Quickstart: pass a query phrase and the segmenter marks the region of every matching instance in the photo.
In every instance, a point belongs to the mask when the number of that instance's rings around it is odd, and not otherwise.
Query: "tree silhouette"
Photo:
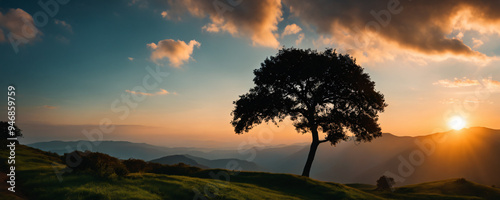
[[[20,129],[14,124],[13,125],[11,129],[13,130],[9,130],[10,125],[9,122],[1,121],[0,122],[0,134],[2,137],[0,144],[3,146],[0,148],[6,148],[6,145],[10,143],[9,142],[6,138],[22,137],[22,134]],[[20,143],[16,140],[13,140],[17,143],[15,144],[19,144]],[[12,131],[13,135],[10,134]],[[11,140],[10,142],[12,142]]]
[[[375,90],[375,83],[371,81],[369,75],[363,72],[363,68],[356,64],[355,60],[348,55],[337,54],[334,50],[328,49],[323,52],[319,52],[310,49],[282,48],[277,55],[266,59],[261,65],[260,69],[254,70],[255,77],[253,80],[256,86],[234,102],[235,108],[232,113],[233,119],[231,123],[234,127],[237,134],[247,132],[256,125],[271,121],[276,124],[288,117],[293,121],[297,131],[303,133],[311,132],[312,140],[308,157],[302,175],[308,177],[318,144],[329,141],[333,145],[349,138],[347,132],[354,134],[356,141],[370,141],[374,138],[381,136],[381,129],[378,123],[378,112],[382,112],[386,106],[383,95]],[[319,138],[319,132],[325,134],[324,140]]]

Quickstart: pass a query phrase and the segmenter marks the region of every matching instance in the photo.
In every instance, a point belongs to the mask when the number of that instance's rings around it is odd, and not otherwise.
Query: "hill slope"
[[[485,185],[500,185],[500,173],[496,173],[500,167],[500,160],[498,156],[500,152],[500,130],[476,127],[455,131],[451,131],[416,137],[405,137],[384,133],[382,137],[376,139],[371,142],[358,144],[352,141],[340,143],[334,147],[327,144],[323,144],[319,146],[311,171],[311,177],[323,181],[333,181],[341,183],[359,183],[372,184],[381,176],[387,172],[400,176],[397,180],[398,186],[438,180],[462,177]],[[224,168],[228,160],[223,160],[216,165],[203,162],[208,159],[215,160],[223,158],[239,159],[238,164],[247,163],[246,159],[253,158],[243,170],[282,173],[300,174],[304,166],[309,149],[308,145],[293,145],[270,148],[254,148],[246,154],[235,150],[225,150],[203,151],[191,148],[170,148],[126,142],[103,141],[96,150],[124,159],[131,157],[148,160],[168,155],[192,155],[191,159],[204,166],[211,168]],[[76,142],[50,142],[32,144],[30,145],[46,150],[58,149],[63,152],[67,152],[64,147],[71,144],[76,148]],[[412,166],[411,175],[400,174],[399,170],[401,163],[410,162],[410,155],[418,155],[423,155],[422,162]],[[418,161],[419,157],[414,157]]]
[[[197,167],[204,169],[208,169],[209,167],[198,163],[198,162],[184,155],[172,155],[170,156],[166,156],[156,159],[151,160],[150,162],[151,162],[170,165],[182,163],[192,166]]]
[[[256,164],[252,162],[247,161],[238,159],[216,159],[212,160],[194,156],[188,154],[184,155],[176,155],[166,156],[156,159],[151,160],[150,162],[172,165],[175,164],[182,163],[197,167],[204,169],[212,168],[223,169],[237,169],[245,171],[263,171],[263,169]]]
[[[353,188],[338,184],[320,182],[308,178],[291,175],[277,175],[273,174],[244,172],[230,176],[229,182],[210,178],[210,172],[219,173],[232,173],[224,170],[206,170],[193,177],[155,174],[147,173],[142,174],[138,173],[131,174],[124,178],[117,177],[105,179],[86,174],[63,174],[60,182],[56,174],[65,168],[59,156],[22,145],[16,148],[17,157],[16,164],[17,183],[15,195],[24,195],[31,199],[193,199],[197,194],[206,197],[215,196],[219,199],[291,199],[330,198],[342,197],[346,199],[382,199],[376,196]],[[2,162],[6,162],[7,151],[0,151]],[[4,191],[0,192],[1,197],[7,197],[14,194]],[[269,182],[264,179],[280,183],[270,187],[266,187]],[[316,188],[313,190],[291,190],[294,188]],[[268,183],[257,184],[259,178]]]
[[[261,167],[259,166],[255,163],[244,160],[229,158],[231,159],[216,159],[212,160],[194,156],[187,154],[186,156],[194,160],[198,163],[202,165],[208,166],[210,168],[226,169],[230,169],[233,165],[237,165],[236,169],[244,171],[266,171]]]
[[[333,181],[343,183],[364,183],[371,184],[386,172],[400,176],[398,186],[424,182],[462,177],[480,183],[490,185],[500,185],[500,175],[498,171],[500,164],[498,157],[500,153],[500,130],[477,127],[416,137],[403,137],[385,133],[379,138],[375,139],[371,142],[358,144],[352,141],[342,142],[334,147],[327,144],[320,144],[311,171],[311,177],[317,179],[325,181]],[[276,157],[274,161],[275,165],[269,169],[274,172],[300,174],[303,168],[307,158],[309,147],[305,146],[301,150],[289,153],[288,156]],[[258,162],[260,154],[256,154],[255,163],[265,166]],[[409,172],[400,174],[400,168],[404,168]],[[399,167],[406,164],[410,169]]]
[[[346,184],[349,186],[383,197],[393,199],[406,199],[410,200],[427,199],[477,199],[496,200],[500,198],[499,189],[482,185],[460,178],[458,179],[452,179],[409,185],[397,188],[391,192],[383,192],[374,190],[377,186],[365,184]]]
[[[68,153],[77,149],[82,151],[89,150],[95,152],[99,152],[107,154],[120,159],[136,158],[137,159],[149,160],[161,157],[166,155],[183,154],[189,153],[193,155],[204,154],[203,150],[205,149],[176,147],[176,148],[163,147],[142,143],[134,143],[126,141],[100,141],[97,145],[89,141],[51,141],[47,142],[39,142],[26,145],[28,146],[46,151],[53,152],[60,154]],[[87,149],[89,145],[93,149]]]
[[[88,174],[78,174],[68,173],[63,175],[58,179],[57,174],[65,168],[59,156],[22,145],[16,148],[16,176],[17,183],[15,195],[20,196],[13,198],[14,194],[4,190],[0,192],[0,199],[192,199],[198,195],[198,197],[215,197],[219,199],[387,199],[476,199],[480,198],[491,199],[500,199],[500,190],[466,181],[448,184],[451,181],[428,183],[397,188],[394,193],[381,193],[359,185],[345,185],[328,182],[323,182],[308,178],[295,175],[248,172],[235,173],[224,170],[204,170],[192,176],[180,176],[144,173],[135,173],[122,178],[117,177],[107,178],[101,178]],[[2,162],[6,162],[7,151],[0,151]],[[214,175],[224,177],[219,180],[212,179]]]

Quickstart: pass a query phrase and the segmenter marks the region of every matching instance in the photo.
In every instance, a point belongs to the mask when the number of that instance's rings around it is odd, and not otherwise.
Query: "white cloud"
[[[190,59],[192,54],[193,54],[193,50],[195,46],[199,48],[201,44],[195,40],[191,40],[187,45],[184,41],[178,40],[177,41],[170,39],[166,39],[158,42],[158,44],[153,43],[147,44],[153,51],[151,55],[151,60],[157,63],[164,58],[168,58],[171,66],[175,67],[179,67]]]
[[[301,43],[305,36],[304,33],[300,33],[298,36],[297,40],[296,41],[296,45],[299,45]]]
[[[293,35],[298,33],[303,30],[297,25],[295,24],[289,24],[291,25],[287,25],[284,29],[281,36],[282,37],[289,35]]]
[[[472,42],[473,44],[472,48],[477,48],[483,45],[484,43],[483,41],[475,38],[472,38]]]

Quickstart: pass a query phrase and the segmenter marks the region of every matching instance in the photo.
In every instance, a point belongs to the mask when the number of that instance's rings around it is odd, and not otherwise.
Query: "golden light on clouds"
[[[234,37],[243,37],[250,38],[254,46],[261,46],[275,48],[281,45],[277,39],[278,23],[283,20],[282,15],[282,4],[280,0],[236,1],[227,4],[223,4],[217,1],[191,0],[189,1],[169,1],[171,9],[167,11],[169,16],[177,16],[178,20],[184,13],[188,13],[193,16],[200,18],[209,18],[210,22],[203,26],[202,30],[209,32],[216,33],[226,32],[230,34]]]
[[[440,85],[444,87],[455,88],[462,87],[475,86],[480,85],[480,82],[477,80],[472,80],[465,77],[461,79],[455,78],[454,80],[450,80],[446,79],[437,81],[438,82],[432,83],[435,85]]]
[[[405,56],[409,55],[435,60],[443,60],[451,57],[459,59],[470,60],[482,63],[492,58],[474,49],[483,46],[485,37],[500,33],[500,16],[496,10],[499,5],[498,1],[490,1],[486,0],[478,1],[457,0],[433,1],[389,1],[386,5],[378,1],[339,1],[317,2],[311,1],[306,3],[298,0],[287,0],[283,3],[289,7],[293,16],[302,20],[303,24],[308,24],[316,28],[320,37],[315,44],[336,45],[340,49],[347,50],[355,57],[362,62],[369,61],[381,62],[387,60],[392,60],[397,56]],[[473,39],[463,36],[468,34],[473,34]]]
[[[464,77],[460,79],[458,78],[454,78],[453,80],[443,79],[433,83],[433,85],[437,85],[449,88],[458,88],[474,86],[483,86],[488,89],[491,90],[490,92],[500,89],[500,81],[493,80],[491,77],[487,78],[477,79],[471,79]]]
[[[157,44],[153,43],[146,44],[153,50],[151,56],[151,60],[157,63],[164,58],[168,58],[171,66],[175,67],[179,67],[190,60],[191,56],[193,53],[194,47],[199,47],[202,45],[198,41],[194,40],[189,41],[189,43],[179,40],[176,41],[171,39],[160,40]]]

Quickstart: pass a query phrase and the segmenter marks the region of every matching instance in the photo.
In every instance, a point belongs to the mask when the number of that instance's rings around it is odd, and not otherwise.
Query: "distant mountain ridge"
[[[463,129],[459,131],[450,131],[415,137],[405,136],[398,136],[386,133],[370,142],[358,144],[352,141],[342,142],[333,147],[328,144],[323,144],[319,146],[311,171],[311,177],[319,180],[346,183],[362,183],[373,184],[380,176],[390,174],[396,178],[398,185],[404,185],[416,183],[462,177],[480,183],[490,185],[500,185],[500,173],[496,173],[500,167],[500,130],[478,127]],[[292,145],[267,148],[254,148],[245,153],[234,150],[212,150],[189,148],[172,148],[126,142],[103,141],[96,150],[122,159],[126,159],[131,157],[148,160],[174,155],[183,155],[186,159],[190,159],[202,166],[213,168],[223,168],[231,159],[243,164],[254,163],[257,167],[250,165],[243,170],[300,174],[306,161],[309,145]],[[29,146],[58,153],[66,153],[65,146],[69,144],[76,146],[76,142],[49,142],[30,144]]]
[[[144,143],[134,143],[126,141],[99,141],[97,144],[90,141],[50,141],[48,142],[42,142],[27,144],[28,146],[46,151],[62,154],[71,152],[77,149],[85,151],[86,150],[92,150],[90,151],[105,153],[117,158],[124,159],[133,158],[147,160],[158,158],[166,155],[183,154],[189,153],[195,155],[203,154],[206,149],[200,148],[195,148],[177,147],[173,148],[157,146]],[[88,149],[90,145],[90,149]]]
[[[197,167],[204,169],[209,169],[210,167],[203,165],[200,164],[194,160],[190,158],[185,155],[170,155],[172,156],[167,156],[156,159],[151,160],[150,162],[152,162],[162,164],[172,165],[182,163],[192,166]]]
[[[371,142],[358,144],[351,142],[343,142],[334,147],[327,145],[320,145],[311,170],[311,177],[326,181],[335,181],[345,183],[371,183],[382,175],[390,175],[397,180],[398,185],[411,184],[430,181],[462,177],[477,182],[489,185],[500,185],[500,174],[498,170],[500,166],[500,130],[476,127],[454,131],[450,131],[415,137],[401,137],[390,134],[385,134],[380,138],[375,139]],[[300,173],[308,152],[305,148],[282,161],[288,164],[280,167],[283,173]]]
[[[167,199],[196,199],[200,197],[215,199],[328,199],[377,200],[442,199],[465,200],[475,199],[496,200],[500,199],[500,189],[493,187],[476,183],[465,179],[450,179],[397,187],[391,192],[375,190],[376,185],[364,184],[340,184],[332,182],[324,182],[309,178],[296,175],[279,173],[247,172],[234,173],[228,170],[214,169],[186,172],[175,174],[150,172],[130,173],[119,178],[113,177],[101,177],[93,171],[88,171],[84,173],[62,173],[59,180],[53,170],[64,170],[66,166],[60,156],[22,145],[17,145],[16,180],[18,180],[15,194],[4,188],[0,193],[0,199],[9,199],[13,200],[28,199],[140,199],[148,200]],[[0,162],[7,163],[8,151],[0,151]],[[207,186],[214,187],[218,191],[208,196]],[[213,178],[222,174],[226,179]],[[6,171],[8,166],[3,164],[2,171]],[[5,181],[8,177],[3,173]]]
[[[238,159],[218,159],[212,160],[194,156],[186,154],[187,155],[176,155],[166,156],[156,159],[149,161],[162,164],[169,164],[169,165],[181,163],[187,164],[193,166],[199,167],[205,169],[210,169],[208,168],[217,169],[215,168],[224,169],[250,171],[265,171],[263,168],[252,162],[247,161]]]

